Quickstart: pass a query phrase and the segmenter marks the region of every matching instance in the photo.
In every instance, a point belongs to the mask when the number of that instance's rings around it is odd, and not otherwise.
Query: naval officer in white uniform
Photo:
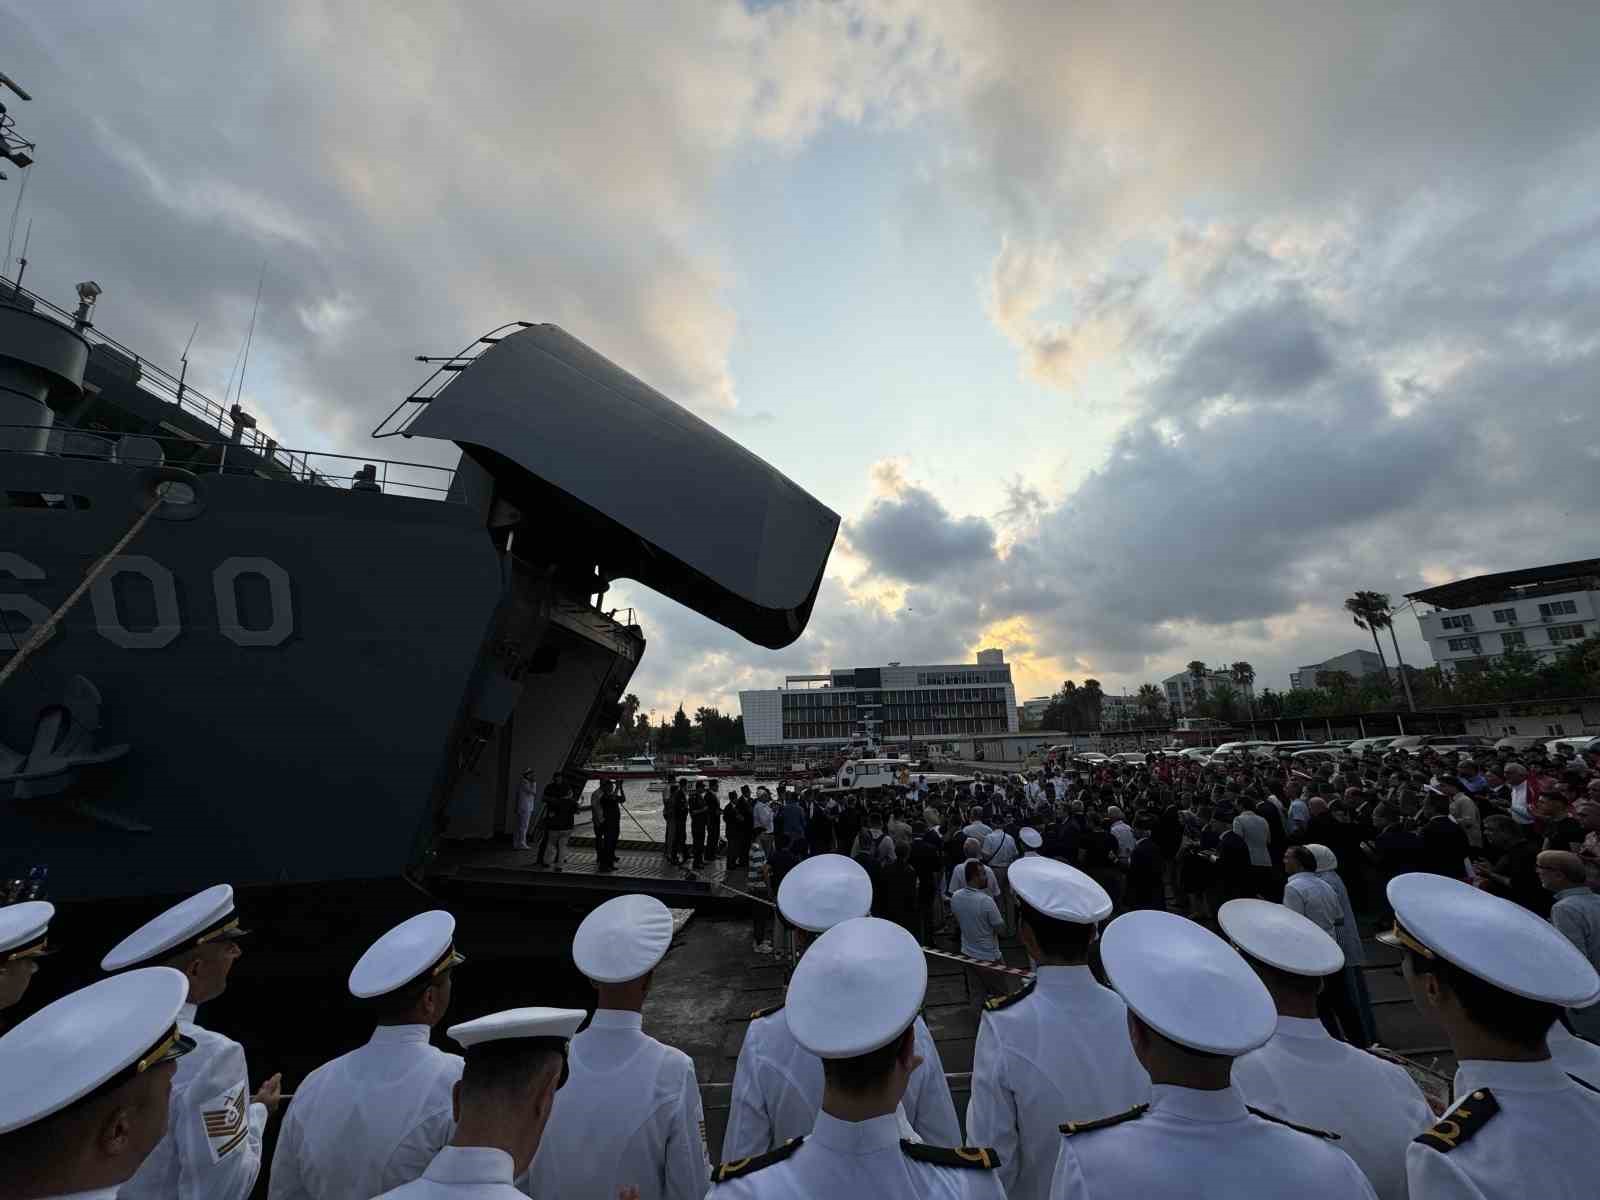
[[[1019,992],[989,1000],[981,1017],[974,1054],[967,1129],[971,1142],[994,1147],[1000,1158],[999,1175],[1010,1200],[1046,1200],[1059,1150],[1061,1122],[1090,1120],[1149,1102],[1151,1079],[1135,1057],[1128,1033],[1126,1005],[1116,993],[1098,984],[1086,962],[1100,922],[1111,914],[1113,903],[1103,888],[1084,872],[1052,859],[1026,856],[1010,867],[1010,879],[1019,904],[1019,936],[1035,967],[1035,981]]]
[[[811,1131],[772,1151],[718,1166],[707,1200],[1005,1200],[992,1150],[969,1147],[941,1147],[904,1139],[896,1111],[918,1062],[913,1025],[925,997],[928,970],[921,948],[906,930],[888,921],[863,916],[838,923],[811,945],[794,973],[784,1014],[795,1040],[822,1061],[825,1080],[820,1110]]]
[[[465,1069],[456,1089],[456,1130],[449,1145],[440,1150],[419,1178],[382,1195],[390,1200],[526,1200],[512,1181],[524,1172],[536,1153],[561,1087],[567,1080],[566,1045],[586,1014],[581,1009],[521,1008],[497,1013],[451,1027],[447,1033],[465,1049]]]
[[[340,1200],[372,1196],[418,1178],[453,1133],[452,1092],[462,1073],[463,1058],[430,1045],[431,1030],[443,1019],[451,1002],[453,970],[466,960],[455,950],[455,918],[437,909],[414,916],[385,933],[359,958],[348,979],[349,992],[371,1010],[377,1025],[368,1043],[313,1070],[296,1090],[280,1129],[270,1172],[269,1200]]]
[[[1051,1194],[1054,1200],[1098,1200],[1134,1196],[1142,1200],[1281,1200],[1371,1200],[1375,1194],[1359,1167],[1338,1146],[1334,1135],[1297,1127],[1249,1107],[1229,1079],[1234,1060],[1268,1041],[1276,1026],[1276,1010],[1265,986],[1231,946],[1199,925],[1175,914],[1145,910],[1126,913],[1109,924],[1102,939],[1102,961],[1108,980],[1128,1004],[1131,1044],[1153,1080],[1151,1103],[1097,1120],[1065,1124]]]
[[[1547,1035],[1547,1043],[1553,1058],[1564,1071],[1578,1080],[1600,1090],[1600,1045],[1577,1036],[1570,1032],[1561,1021],[1557,1020],[1551,1026]]]
[[[115,1200],[119,1185],[129,1178],[166,1133],[175,1060],[194,1049],[194,1042],[179,1032],[177,1018],[189,988],[182,974],[166,967],[141,969],[98,982],[51,1003],[0,1039],[0,1193],[10,1200]]]
[[[821,1103],[824,1080],[821,1060],[797,1043],[785,1019],[783,1003],[753,1014],[738,1058],[721,1156],[727,1160],[761,1155],[810,1130]],[[872,884],[864,869],[850,858],[835,853],[809,857],[789,871],[780,886],[777,902],[781,918],[807,939],[827,930],[842,920],[865,916],[871,908]],[[960,1128],[938,1050],[924,1020],[919,1015],[912,1024],[920,1065],[915,1069],[903,1099],[901,1115],[908,1131],[932,1144],[953,1145],[961,1141]]]
[[[1595,1169],[1595,1147],[1600,1144],[1600,1092],[1564,1071],[1548,1051],[1547,1032],[1563,1008],[1584,1006],[1600,998],[1600,980],[1591,964],[1554,927],[1516,904],[1439,875],[1416,873],[1397,876],[1386,887],[1396,925],[1382,940],[1404,948],[1403,972],[1416,1004],[1442,1024],[1459,1061],[1454,1082],[1455,1105],[1406,1149],[1406,1164],[1411,1200],[1487,1200],[1525,1196],[1542,1200],[1592,1200],[1600,1191]]]
[[[138,966],[165,965],[181,971],[189,981],[188,997],[178,1018],[179,1029],[197,1045],[178,1065],[172,1088],[170,1124],[165,1137],[121,1190],[122,1200],[247,1200],[260,1170],[264,1127],[280,1097],[280,1077],[273,1074],[252,1097],[242,1046],[195,1023],[198,1006],[223,994],[230,970],[240,955],[238,939],[243,936],[230,885],[220,884],[206,890],[162,913],[119,943],[101,961],[102,970],[116,972]]]
[[[52,952],[48,946],[48,926],[54,914],[54,906],[44,901],[28,901],[0,907],[0,1030],[5,1029],[5,1012],[21,1000],[38,969],[38,960]]]
[[[622,1186],[636,1187],[639,1200],[701,1200],[710,1181],[703,1110],[693,1061],[684,1053],[642,1032],[642,1013],[655,969],[670,948],[673,935],[672,915],[661,901],[645,895],[624,895],[598,906],[580,924],[573,942],[573,962],[598,990],[598,1006],[588,1027],[573,1038],[569,1052],[570,1076],[522,1188],[534,1197],[615,1197]]]
[[[1405,1154],[1410,1140],[1433,1124],[1434,1116],[1418,1086],[1403,1068],[1332,1037],[1317,1016],[1317,997],[1323,987],[1343,987],[1344,955],[1339,945],[1314,922],[1284,906],[1256,899],[1235,899],[1221,906],[1217,918],[1223,932],[1250,964],[1270,992],[1278,1012],[1276,1032],[1266,1044],[1235,1060],[1231,1079],[1247,1103],[1283,1119],[1338,1133],[1341,1147],[1360,1166],[1381,1200],[1406,1199]]]

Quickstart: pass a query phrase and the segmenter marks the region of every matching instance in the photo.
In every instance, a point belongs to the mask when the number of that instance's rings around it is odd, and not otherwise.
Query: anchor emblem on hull
[[[102,765],[126,758],[131,748],[128,744],[98,746],[98,735],[102,726],[100,693],[92,682],[81,674],[73,676],[66,685],[62,703],[45,706],[38,714],[32,742],[26,753],[19,753],[0,742],[0,799],[29,800],[62,794],[73,787],[84,768]],[[95,820],[131,832],[150,832],[149,827],[79,800],[69,806]]]

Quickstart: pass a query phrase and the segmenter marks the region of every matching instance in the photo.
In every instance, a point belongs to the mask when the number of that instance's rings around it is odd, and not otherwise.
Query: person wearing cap
[[[0,1192],[10,1200],[39,1200],[69,1196],[76,1200],[115,1200],[119,1186],[133,1174],[166,1133],[176,1060],[194,1050],[196,1044],[179,1030],[178,1017],[189,987],[183,975],[168,967],[149,967],[102,980],[51,1003],[0,1038]]]
[[[1396,919],[1392,931],[1379,939],[1404,950],[1402,969],[1415,1004],[1441,1024],[1458,1060],[1454,1083],[1455,1104],[1435,1125],[1407,1146],[1406,1169],[1412,1198],[1531,1196],[1544,1200],[1578,1200],[1595,1196],[1594,1147],[1600,1140],[1600,1092],[1568,1075],[1552,1057],[1547,1035],[1564,1008],[1581,1007],[1600,999],[1600,974],[1556,929],[1521,907],[1460,882],[1433,874],[1409,873],[1392,879],[1385,890]]]
[[[1058,1151],[1060,1123],[1122,1111],[1149,1100],[1150,1078],[1133,1053],[1127,1030],[1127,1008],[1119,996],[1098,983],[1086,963],[1100,923],[1114,907],[1106,891],[1084,872],[1052,859],[1026,856],[1011,867],[1011,880],[1018,902],[1019,937],[1035,967],[1035,981],[1011,996],[989,1000],[980,1020],[973,1060],[971,1093],[966,1119],[968,1135],[973,1142],[994,1147],[1000,1159],[999,1176],[1010,1200],[1043,1200],[1048,1196]]]
[[[586,1015],[584,1010],[518,1007],[450,1027],[447,1034],[464,1049],[464,1071],[454,1090],[455,1131],[450,1142],[437,1153],[419,1178],[382,1194],[386,1200],[526,1200],[513,1181],[524,1173],[537,1152],[556,1103],[557,1093],[568,1079],[567,1054],[569,1040]]]
[[[640,1200],[701,1200],[708,1186],[710,1166],[704,1136],[704,1116],[694,1064],[689,1056],[642,1033],[642,1011],[657,967],[674,938],[672,915],[661,901],[645,895],[623,895],[601,904],[582,921],[573,941],[573,961],[596,988],[599,1003],[588,1027],[573,1038],[569,1051],[570,1077],[522,1187],[533,1197],[614,1197],[622,1185],[636,1186]]]
[[[723,1163],[715,1169],[708,1200],[764,1200],[769,1197],[892,1200],[955,1198],[1004,1200],[995,1152],[985,1148],[931,1145],[905,1138],[896,1112],[919,1062],[915,1024],[926,993],[927,969],[921,947],[905,929],[876,917],[856,917],[834,924],[811,945],[794,973],[784,1018],[796,1042],[821,1062],[824,1085],[813,1128],[767,1152]]]
[[[760,1155],[808,1132],[815,1123],[824,1092],[825,1080],[822,1060],[796,1040],[785,1017],[786,1001],[753,1013],[737,1061],[722,1152],[725,1161]],[[796,941],[807,942],[844,920],[865,916],[871,909],[872,883],[863,867],[844,855],[822,854],[806,859],[788,871],[779,884],[777,901],[780,920],[794,931]],[[903,1097],[902,1119],[906,1132],[931,1143],[948,1145],[960,1142],[960,1128],[937,1046],[920,1014],[910,1022],[920,1065],[914,1067]]]
[[[1025,826],[1020,830],[1019,837],[1022,848],[1021,858],[1038,857],[1043,843],[1042,837],[1038,831],[1030,826]]]
[[[0,1029],[5,1028],[5,1012],[21,1000],[38,969],[39,959],[52,953],[48,945],[48,926],[54,914],[54,906],[45,901],[28,901],[0,908]]]
[[[1224,904],[1218,915],[1219,926],[1267,987],[1278,1013],[1275,1033],[1267,1043],[1235,1060],[1231,1078],[1247,1103],[1290,1122],[1333,1131],[1341,1137],[1340,1146],[1366,1174],[1380,1200],[1406,1200],[1405,1154],[1408,1142],[1434,1121],[1421,1090],[1403,1068],[1331,1037],[1318,1015],[1318,994],[1324,986],[1338,986],[1344,955],[1337,943],[1315,923],[1281,905],[1254,899],[1237,899]]]
[[[197,1008],[224,993],[232,967],[241,954],[237,941],[245,935],[236,912],[232,886],[220,883],[172,907],[131,933],[102,959],[102,970],[114,973],[137,967],[162,965],[178,969],[188,980],[188,995],[177,1020],[180,1031],[197,1045],[179,1064],[172,1084],[168,1132],[121,1191],[122,1200],[247,1200],[259,1174],[266,1121],[279,1104],[281,1077],[274,1073],[251,1095],[244,1049],[235,1041],[196,1024]]]
[[[270,1171],[269,1200],[341,1200],[346,1197],[370,1197],[418,1178],[453,1133],[452,1092],[462,1073],[463,1059],[430,1045],[431,1030],[442,1021],[450,1004],[454,969],[465,960],[454,947],[455,918],[437,909],[414,916],[385,933],[362,954],[349,975],[348,990],[370,1012],[376,1027],[368,1043],[314,1069],[298,1087],[280,1129]]]
[[[1175,914],[1145,910],[1126,913],[1109,924],[1101,940],[1101,960],[1108,981],[1128,1005],[1128,1029],[1134,1052],[1153,1080],[1150,1105],[1064,1126],[1050,1195],[1056,1200],[1100,1200],[1104,1197],[1175,1198],[1295,1198],[1299,1200],[1354,1200],[1375,1195],[1362,1171],[1329,1134],[1292,1125],[1262,1110],[1252,1110],[1229,1078],[1236,1059],[1266,1043],[1276,1030],[1277,1014],[1271,995],[1237,951],[1203,927]]]

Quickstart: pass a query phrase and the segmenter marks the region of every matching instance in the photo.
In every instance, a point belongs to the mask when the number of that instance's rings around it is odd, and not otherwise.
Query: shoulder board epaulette
[[[1340,1140],[1340,1134],[1296,1123],[1259,1108],[1247,1106],[1248,1111],[1259,1118],[1314,1136],[1327,1140]]]
[[[1141,1104],[1121,1113],[1089,1121],[1067,1122],[1058,1127],[1063,1135],[1071,1135],[1109,1127],[1142,1117],[1149,1108],[1149,1104]]]
[[[1446,1154],[1472,1137],[1501,1109],[1489,1089],[1476,1089],[1446,1114],[1429,1130],[1412,1140]]]
[[[1004,1009],[1017,1003],[1032,993],[1036,986],[1036,980],[1030,980],[1021,989],[1003,996],[991,997],[985,1001],[985,1011],[996,1011]]]
[[[947,1167],[992,1170],[1002,1165],[999,1156],[993,1149],[981,1147],[943,1147],[902,1139],[900,1144],[906,1156],[914,1160]]]
[[[765,1167],[787,1159],[800,1147],[804,1140],[804,1136],[791,1139],[782,1146],[765,1153],[721,1164],[714,1168],[711,1174],[712,1183],[720,1183],[744,1177]]]
[[[1600,1088],[1594,1085],[1574,1074],[1568,1073],[1568,1077],[1574,1082],[1580,1086],[1592,1092],[1600,1093]]]
[[[781,1001],[771,1006],[759,1009],[752,1012],[750,1018],[752,1020],[761,1019],[772,1015],[782,1010],[785,1002]]]

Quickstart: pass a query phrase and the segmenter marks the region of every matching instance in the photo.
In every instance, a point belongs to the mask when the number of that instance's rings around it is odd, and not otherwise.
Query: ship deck
[[[427,872],[430,877],[496,889],[514,890],[594,905],[616,895],[638,893],[654,896],[670,904],[700,906],[738,900],[719,885],[730,881],[724,859],[714,859],[692,874],[666,861],[659,842],[622,839],[618,844],[616,872],[600,872],[594,838],[583,834],[568,841],[560,871],[538,865],[537,849],[518,850],[504,844],[446,843]],[[735,873],[742,887],[743,871]]]

